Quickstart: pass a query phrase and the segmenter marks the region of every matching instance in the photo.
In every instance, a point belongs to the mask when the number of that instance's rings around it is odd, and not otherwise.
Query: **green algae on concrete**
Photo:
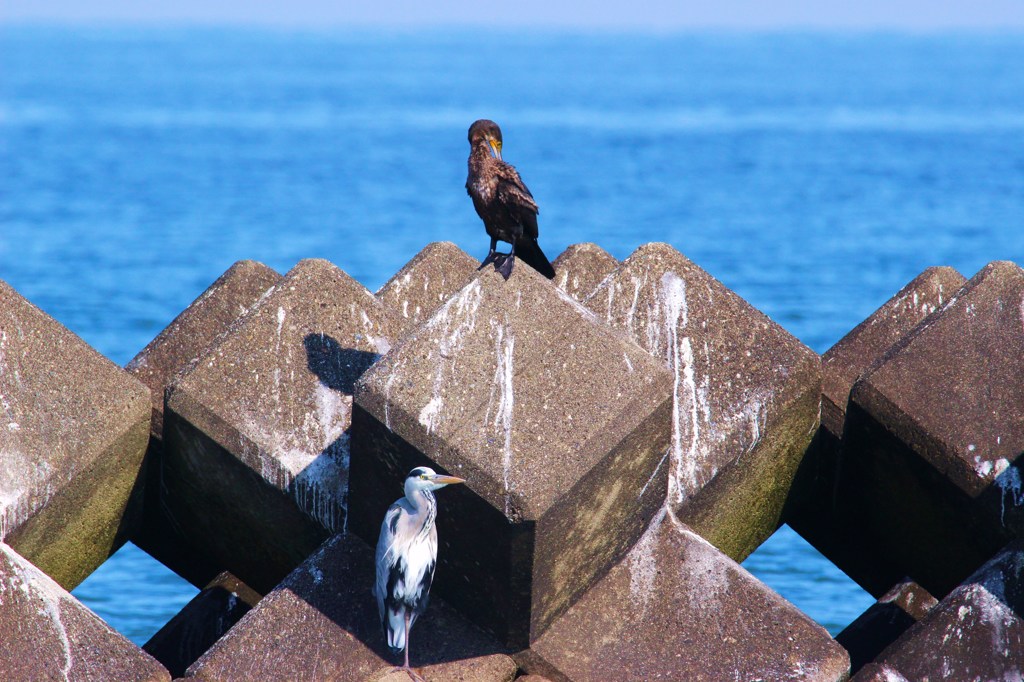
[[[150,393],[146,387],[0,281],[0,393],[3,397],[0,427],[0,537],[68,589],[72,589],[120,547],[137,529],[141,513],[142,482],[150,412]]]

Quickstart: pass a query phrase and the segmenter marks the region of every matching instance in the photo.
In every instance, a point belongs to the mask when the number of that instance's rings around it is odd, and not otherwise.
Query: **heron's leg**
[[[480,270],[488,264],[494,262],[496,263],[499,256],[496,252],[497,239],[493,237],[490,240],[489,253],[476,269]]]
[[[509,279],[514,265],[515,257],[515,243],[512,241],[511,251],[505,256],[500,264],[496,263],[496,268],[502,275],[506,281]]]
[[[405,628],[404,666],[406,669],[410,669],[409,660],[409,652],[410,628],[410,618],[408,609],[406,609],[404,614]]]
[[[410,615],[408,609],[405,610],[405,640],[404,663],[403,669],[404,669],[413,681],[418,682],[425,682],[421,676],[411,669],[409,662],[409,648],[411,631],[410,624]]]

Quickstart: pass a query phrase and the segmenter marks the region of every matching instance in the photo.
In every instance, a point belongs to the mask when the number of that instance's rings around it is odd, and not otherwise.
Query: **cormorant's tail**
[[[515,246],[515,255],[543,275],[549,279],[555,278],[555,270],[535,240],[527,238],[517,242]]]

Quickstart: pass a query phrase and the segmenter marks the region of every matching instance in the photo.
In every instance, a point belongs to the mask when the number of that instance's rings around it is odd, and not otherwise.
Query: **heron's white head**
[[[465,479],[446,475],[438,474],[429,467],[416,467],[409,474],[405,481],[404,487],[406,495],[409,496],[415,491],[419,491],[428,490],[433,491],[451,484],[465,483]]]

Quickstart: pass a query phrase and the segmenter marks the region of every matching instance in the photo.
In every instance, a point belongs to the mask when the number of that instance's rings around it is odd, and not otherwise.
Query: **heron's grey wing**
[[[390,506],[383,520],[375,554],[376,578],[373,592],[376,598],[382,626],[386,628],[386,602],[388,595],[389,580],[397,562],[397,558],[391,550],[397,530],[399,519],[403,509],[396,503]]]

